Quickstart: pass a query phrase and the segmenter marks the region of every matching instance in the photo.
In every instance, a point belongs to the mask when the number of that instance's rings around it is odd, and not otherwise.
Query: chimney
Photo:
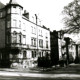
[[[25,9],[23,15],[24,16],[28,19],[29,19],[29,13],[28,11],[27,13]]]

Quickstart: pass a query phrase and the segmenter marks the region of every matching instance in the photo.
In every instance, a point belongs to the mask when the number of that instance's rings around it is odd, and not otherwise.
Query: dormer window
[[[16,6],[13,6],[12,11],[12,13],[16,13],[17,11],[17,10]]]
[[[13,8],[16,8],[16,6],[13,6]]]

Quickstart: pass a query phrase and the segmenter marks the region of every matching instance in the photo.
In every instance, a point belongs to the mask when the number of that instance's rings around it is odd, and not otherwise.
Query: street
[[[0,71],[0,80],[19,80],[17,79],[22,80],[80,80],[80,64],[71,64],[73,65],[69,65],[66,69],[66,67],[59,68],[50,70],[51,71],[37,72],[38,73],[34,72],[32,73],[30,72],[22,72],[24,71],[20,72],[14,72],[4,71]]]

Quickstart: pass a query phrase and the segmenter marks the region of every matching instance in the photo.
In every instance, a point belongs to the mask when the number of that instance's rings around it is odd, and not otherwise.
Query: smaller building
[[[51,44],[50,42],[51,46],[51,57],[52,65],[55,65],[59,63],[59,61],[62,57],[62,45],[64,44],[62,31],[52,31],[54,32],[50,32],[50,38],[51,42],[50,40]]]
[[[62,46],[62,54],[67,54],[67,58],[69,62],[70,63],[74,62],[76,57],[76,46],[74,45],[75,43],[71,38],[67,37],[63,38],[65,39],[65,44],[66,45]]]

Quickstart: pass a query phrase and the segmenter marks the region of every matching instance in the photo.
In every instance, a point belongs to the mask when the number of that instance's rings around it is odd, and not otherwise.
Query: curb
[[[0,76],[6,77],[4,76],[9,77],[29,77],[42,78],[80,78],[80,74],[43,74],[37,73],[39,74],[35,73],[23,73],[11,72],[4,72],[0,71]]]

